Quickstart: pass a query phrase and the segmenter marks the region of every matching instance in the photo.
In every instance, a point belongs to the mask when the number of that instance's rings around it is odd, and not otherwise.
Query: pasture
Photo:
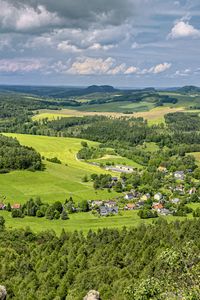
[[[62,164],[57,164],[46,161],[44,161],[46,167],[45,171],[32,172],[28,171],[14,171],[7,174],[0,174],[0,201],[15,203],[14,202],[22,203],[26,201],[31,197],[40,196],[43,201],[50,203],[57,201],[55,200],[63,201],[71,196],[77,202],[84,199],[92,200],[93,199],[111,199],[119,194],[105,190],[100,190],[96,191],[93,189],[92,182],[82,182],[82,179],[86,174],[89,178],[92,173],[110,173],[95,166],[90,165],[76,159],[76,154],[81,148],[81,139],[51,137],[15,134],[5,134],[8,136],[16,137],[21,144],[33,147],[35,149],[44,157],[49,158],[58,157],[62,162]],[[98,143],[87,141],[90,146],[96,145]]]
[[[30,217],[26,217],[21,219],[17,218],[13,219],[10,213],[5,211],[0,211],[0,215],[4,217],[6,221],[6,227],[9,229],[16,229],[30,227],[30,229],[37,233],[42,231],[49,230],[54,230],[58,236],[64,228],[65,231],[70,231],[81,230],[85,235],[90,229],[96,231],[101,228],[123,228],[124,226],[129,227],[134,227],[143,224],[151,224],[154,219],[147,219],[143,220],[138,217],[137,212],[139,211],[132,210],[134,211],[123,211],[118,215],[110,217],[101,217],[95,216],[91,213],[78,213],[69,215],[70,219],[65,221],[61,220],[53,220],[51,221],[44,218]],[[169,221],[181,220],[185,220],[185,217],[180,217],[166,216],[165,219]],[[191,213],[187,218],[192,218]]]

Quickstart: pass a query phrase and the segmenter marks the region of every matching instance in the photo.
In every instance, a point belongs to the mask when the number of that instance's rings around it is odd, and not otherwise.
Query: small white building
[[[184,171],[177,171],[175,172],[174,173],[174,177],[179,180],[184,180],[185,176]]]
[[[163,195],[159,192],[154,195],[154,200],[159,201],[163,198]]]

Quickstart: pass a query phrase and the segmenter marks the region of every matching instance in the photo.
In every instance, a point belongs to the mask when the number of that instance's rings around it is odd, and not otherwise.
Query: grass
[[[124,211],[119,215],[114,216],[110,217],[99,217],[95,216],[90,213],[79,213],[70,215],[70,219],[65,221],[61,220],[53,220],[51,221],[44,218],[30,217],[26,217],[22,219],[15,218],[15,219],[12,218],[10,213],[5,211],[0,211],[0,215],[4,217],[6,221],[6,228],[10,229],[30,227],[33,231],[37,233],[46,230],[54,230],[58,236],[60,234],[63,228],[68,231],[82,230],[85,234],[91,229],[96,232],[100,228],[121,228],[125,226],[128,227],[133,227],[137,226],[141,224],[151,224],[154,219],[149,219],[143,220],[139,218],[136,211]],[[184,220],[186,217],[178,217],[169,216],[165,217],[167,221]],[[192,219],[192,214],[187,217]]]
[[[146,142],[145,144],[137,146],[137,148],[143,150],[147,152],[155,152],[159,150],[159,146],[154,142]]]
[[[39,121],[45,119],[47,119],[51,121],[54,120],[65,117],[65,118],[68,117],[74,117],[74,115],[70,115],[55,113],[40,113],[32,117],[33,121]]]
[[[189,153],[189,154],[194,156],[198,165],[200,165],[200,152],[191,152],[193,153]]]
[[[81,145],[81,139],[49,137],[17,134],[5,134],[9,136],[16,137],[21,144],[30,146],[34,148],[44,156],[50,158],[57,156],[63,163],[61,165],[45,161],[46,166],[46,170],[42,172],[18,171],[11,172],[7,174],[0,174],[0,201],[5,198],[4,202],[15,202],[22,203],[26,201],[31,197],[40,196],[43,201],[50,203],[57,201],[55,200],[63,201],[71,196],[77,202],[84,199],[92,200],[93,199],[111,199],[119,194],[112,192],[110,193],[106,190],[95,191],[92,186],[92,182],[83,183],[82,179],[87,173],[88,177],[93,173],[110,173],[95,166],[90,165],[76,159],[76,154],[82,146]],[[90,146],[96,145],[98,143],[87,141]]]
[[[163,106],[161,107],[157,107],[149,111],[145,112],[136,113],[135,116],[136,117],[142,117],[147,120],[149,125],[151,125],[160,124],[165,122],[164,117],[166,114],[181,111],[185,110],[184,109],[183,107],[168,107]]]
[[[131,166],[135,168],[142,169],[143,167],[142,165],[138,164],[138,163],[128,159],[128,158],[123,157],[115,155],[105,155],[104,157],[97,159],[92,159],[90,160],[91,162],[102,163],[105,165],[107,163],[113,163],[114,165],[119,164]]]

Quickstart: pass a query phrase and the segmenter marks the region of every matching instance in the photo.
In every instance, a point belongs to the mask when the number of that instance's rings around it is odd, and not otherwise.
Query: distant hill
[[[96,86],[98,85],[93,85],[91,86],[90,86],[83,90],[84,91],[88,94],[91,93],[112,93],[120,90],[114,88],[114,87],[108,85]]]
[[[183,93],[199,93],[200,92],[200,88],[195,86],[190,85],[192,86],[185,86],[181,88],[180,88],[176,91]]]
[[[54,87],[38,86],[13,86],[1,85],[0,88],[0,92],[10,92],[28,94],[34,95],[42,97],[63,98],[65,98],[75,96],[81,96],[89,94],[98,93],[113,93],[119,91],[119,90],[114,88],[114,87],[108,85],[96,86],[98,85],[93,85],[86,88],[66,87],[52,86]]]

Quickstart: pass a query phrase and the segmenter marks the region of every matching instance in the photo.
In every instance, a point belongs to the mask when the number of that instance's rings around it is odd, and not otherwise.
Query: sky
[[[0,84],[44,85],[86,86],[94,84],[108,84],[117,87],[167,87],[189,85],[200,85],[200,0],[194,0],[85,0],[0,0]]]

